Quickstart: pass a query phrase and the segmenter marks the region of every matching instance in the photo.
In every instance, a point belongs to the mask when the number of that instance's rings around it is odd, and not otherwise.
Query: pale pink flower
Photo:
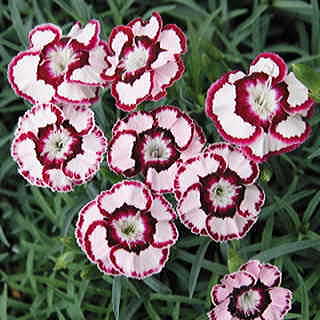
[[[101,75],[106,81],[112,81],[111,90],[111,94],[116,100],[116,106],[125,111],[130,111],[136,108],[137,105],[146,100],[158,100],[166,95],[166,88],[170,86],[181,77],[184,71],[184,65],[180,56],[186,52],[187,48],[185,35],[180,28],[173,24],[163,25],[161,16],[157,13],[153,13],[149,20],[144,21],[139,18],[132,21],[125,26],[118,26],[113,29],[109,37],[108,46],[109,50],[109,54],[106,59],[108,66]]]
[[[239,271],[227,275],[221,280],[221,284],[213,286],[211,293],[211,300],[216,307],[208,313],[209,320],[282,320],[291,308],[292,294],[290,290],[280,287],[281,279],[281,272],[277,267],[270,264],[264,264],[256,260],[252,260],[240,267]]]
[[[206,141],[205,137],[200,127],[188,116],[176,107],[170,106],[161,106],[150,112],[137,111],[118,121],[113,128],[113,135],[108,148],[107,157],[110,168],[114,171],[125,176],[130,177],[136,175],[141,172],[146,177],[146,182],[152,190],[163,193],[173,191],[173,182],[180,160],[200,152]]]
[[[216,143],[209,146],[201,153],[184,161],[179,167],[174,183],[176,198],[178,199],[177,212],[182,223],[194,233],[202,235],[207,235],[215,241],[224,241],[234,239],[239,239],[245,236],[256,221],[259,214],[265,198],[263,190],[259,186],[254,183],[257,179],[259,174],[259,167],[255,162],[245,157],[240,150],[227,143]]]
[[[255,58],[250,66],[248,76],[240,71],[233,71],[226,74],[212,84],[208,91],[206,99],[206,114],[214,123],[218,132],[226,141],[239,145],[247,156],[258,162],[267,160],[270,156],[294,150],[307,139],[312,129],[304,119],[311,115],[313,101],[308,95],[308,90],[295,76],[292,72],[287,75],[287,66],[280,56],[273,53],[262,53]]]
[[[13,142],[11,148],[11,155],[17,163],[19,168],[19,172],[30,184],[42,187],[48,187],[53,191],[71,191],[75,185],[81,184],[85,183],[93,177],[100,167],[100,163],[105,152],[107,141],[101,129],[95,125],[94,116],[93,112],[87,107],[70,105],[66,105],[62,108],[52,104],[40,104],[34,106],[29,110],[20,118]]]
[[[176,241],[178,237],[178,232],[173,220],[176,215],[170,203],[162,195],[153,195],[149,189],[142,182],[131,180],[125,180],[112,186],[112,188],[99,194],[96,198],[81,209],[77,223],[75,233],[78,244],[85,253],[91,262],[95,263],[102,272],[113,275],[124,275],[128,277],[141,279],[161,271],[169,257],[169,249]]]
[[[61,30],[58,26],[51,24],[45,24],[35,27],[29,34],[29,48],[25,51],[23,51],[13,58],[8,67],[8,79],[16,94],[27,100],[33,104],[40,103],[57,103],[59,102],[90,105],[98,99],[98,87],[106,84],[100,75],[102,71],[106,66],[104,59],[107,53],[107,44],[99,39],[100,25],[97,20],[90,20],[83,28],[78,21],[66,36],[63,36]]]

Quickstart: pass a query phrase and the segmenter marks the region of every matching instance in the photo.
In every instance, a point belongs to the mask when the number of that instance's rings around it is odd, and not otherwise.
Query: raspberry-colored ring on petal
[[[269,75],[273,78],[272,82],[274,83],[278,83],[282,81],[283,81],[287,74],[288,69],[286,64],[284,60],[278,55],[274,53],[268,52],[264,52],[255,57],[255,59],[251,62],[249,70],[249,74],[251,74],[255,72],[263,72]],[[276,70],[273,68],[277,68]]]
[[[207,235],[206,222],[207,216],[207,212],[203,211],[201,207],[200,196],[202,188],[201,183],[195,183],[188,188],[184,193],[179,201],[177,208],[177,213],[178,211],[179,218],[184,225],[189,228],[192,233],[203,235]]]
[[[136,132],[138,134],[142,133],[142,132],[150,129],[155,125],[155,121],[154,117],[151,113],[143,111],[134,111],[136,112],[132,112],[124,118],[118,120],[115,124],[112,129],[112,135],[116,135],[119,131],[128,130],[132,130]]]
[[[227,82],[228,74],[223,76],[211,85],[207,93],[205,104],[205,111],[207,116],[213,121],[216,128],[219,133],[226,141],[242,145],[249,144],[256,140],[260,136],[262,132],[260,127],[254,126],[235,113],[236,101],[236,86]],[[229,119],[228,122],[229,127],[227,132],[225,126],[227,119]],[[223,123],[221,122],[222,112],[225,112]],[[219,117],[217,113],[217,109],[221,113]],[[242,136],[238,137],[240,132]],[[233,131],[236,130],[237,134]],[[218,103],[216,107],[214,105]]]
[[[48,168],[44,168],[43,173],[43,179],[44,181],[52,191],[65,192],[69,192],[73,190],[74,185],[71,179],[68,178],[64,173],[62,169],[58,169],[54,168],[52,169]]]
[[[11,61],[8,66],[8,80],[12,88],[16,94],[22,97],[27,100],[33,104],[40,102],[41,103],[47,103],[52,102],[53,97],[55,93],[54,87],[46,83],[42,80],[37,80],[37,70],[40,59],[40,51],[33,51],[29,50],[18,53]],[[28,74],[28,77],[25,77],[25,74]]]
[[[159,126],[163,128],[171,131],[180,150],[183,151],[187,149],[192,140],[194,131],[194,123],[192,119],[175,106],[166,105],[157,108],[152,111],[152,115],[153,114]]]
[[[107,216],[111,214],[115,209],[119,208],[125,204],[132,206],[142,211],[146,211],[150,209],[153,199],[152,195],[149,189],[142,183],[138,181],[131,180],[125,180],[113,185],[111,189],[103,192],[98,196],[97,200],[98,206],[102,213]]]
[[[83,242],[83,248],[88,257],[91,262],[96,263],[101,271],[107,274],[117,275],[121,273],[111,264],[109,256],[111,248],[108,246],[108,242],[106,238],[107,232],[105,226],[105,222],[102,220],[97,220],[90,224],[85,234]],[[98,237],[98,241],[91,238],[95,236]],[[99,232],[99,228],[100,230],[100,235]]]
[[[76,49],[83,50],[90,50],[92,49],[98,44],[99,40],[100,28],[100,24],[98,20],[92,19],[82,28],[78,28],[77,32],[71,33],[69,33],[69,35],[72,39],[73,41],[73,45],[78,48]],[[81,26],[80,22],[77,26]]]
[[[176,243],[179,234],[178,233],[177,227],[175,226],[174,222],[170,221],[158,221],[155,226],[155,232],[153,236],[152,246],[156,248],[164,248],[170,246],[171,246]]]
[[[157,12],[153,12],[151,17],[147,20],[145,21],[140,18],[137,18],[131,21],[127,24],[131,28],[133,33],[135,37],[142,37],[146,36],[152,40],[155,41],[157,40],[161,31],[163,24],[162,19],[159,13]]]
[[[284,119],[278,122],[274,122],[270,127],[269,133],[275,138],[283,142],[291,145],[294,144],[300,144],[304,142],[310,135],[312,130],[311,126],[298,115],[291,115],[293,116],[288,116]]]
[[[128,251],[119,247],[113,246],[110,252],[110,259],[113,266],[117,268],[122,274],[133,278],[142,279],[156,273],[159,273],[162,269],[169,257],[169,248],[155,248],[151,246],[137,254],[133,252]]]
[[[212,287],[210,294],[211,298],[211,300],[213,303],[213,304],[217,305],[221,303],[226,299],[229,297],[233,290],[233,289],[234,288],[227,284],[220,284]]]
[[[53,42],[57,41],[61,39],[62,35],[61,29],[55,25],[50,23],[46,23],[37,26],[30,31],[28,35],[29,48],[37,49],[41,49],[46,45],[51,42]]]
[[[153,75],[154,71],[152,70],[142,74],[141,76],[136,78],[132,83],[129,83],[117,80],[114,81],[111,86],[111,92],[112,96],[116,99],[116,106],[120,109],[127,112],[131,111],[135,109],[137,105],[146,100],[149,99],[151,91],[153,87]]]
[[[118,131],[112,138],[109,143],[107,154],[107,159],[109,167],[115,172],[127,176],[132,176],[136,175],[138,170],[136,162],[134,158],[132,158],[132,152],[135,144],[137,140],[137,133],[133,130],[125,130],[121,131]]]

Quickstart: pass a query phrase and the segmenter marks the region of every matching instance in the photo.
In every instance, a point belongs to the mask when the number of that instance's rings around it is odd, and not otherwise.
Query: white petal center
[[[233,203],[233,198],[236,194],[236,186],[235,186],[226,180],[222,179],[220,179],[218,183],[213,184],[211,188],[211,200],[214,206],[219,207],[225,207]]]
[[[115,229],[116,229],[118,234],[122,240],[122,241],[126,241],[128,244],[133,241],[137,241],[142,240],[144,239],[143,235],[145,230],[145,226],[141,220],[139,213],[135,216],[130,216],[122,218],[114,222]]]
[[[267,84],[261,83],[257,83],[256,85],[248,87],[249,98],[249,102],[255,112],[264,120],[268,120],[271,115],[277,110],[278,101],[276,96],[276,92],[270,88],[268,81]]]
[[[150,138],[147,142],[144,148],[144,157],[145,161],[160,160],[168,160],[170,156],[170,151],[168,150],[166,142],[161,139],[160,137],[155,137],[157,138]]]
[[[64,48],[58,47],[57,46],[55,50],[50,51],[48,56],[50,60],[50,66],[52,70],[56,75],[60,75],[64,74],[67,70],[69,64],[76,61],[76,55],[72,48],[65,46]]]
[[[58,159],[62,159],[64,158],[67,153],[68,155],[70,145],[72,142],[72,138],[68,131],[63,128],[61,128],[51,133],[44,142],[44,147],[42,153],[41,151],[41,155],[47,155],[48,159],[51,160]]]
[[[252,290],[252,289],[245,292],[244,292],[238,297],[237,306],[243,313],[247,315],[251,315],[259,311],[259,306],[261,301],[261,297],[258,291],[256,290]]]
[[[145,48],[141,47],[138,47],[133,50],[133,51],[129,53],[124,63],[125,63],[125,68],[127,72],[132,72],[141,68],[145,66],[147,62],[148,58],[148,52]]]

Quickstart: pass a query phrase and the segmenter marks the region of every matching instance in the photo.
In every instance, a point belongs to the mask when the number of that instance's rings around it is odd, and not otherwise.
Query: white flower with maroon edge
[[[82,106],[66,105],[59,107],[53,104],[39,104],[34,106],[23,115],[19,120],[14,139],[11,148],[11,154],[13,158],[17,163],[19,168],[19,172],[30,184],[41,187],[48,187],[53,191],[67,192],[72,190],[74,186],[85,183],[92,178],[99,169],[102,159],[107,147],[107,141],[101,129],[95,125],[94,114],[89,108]]]
[[[133,112],[126,117],[118,121],[113,128],[113,135],[108,147],[107,156],[108,163],[110,168],[117,173],[129,177],[134,176],[141,172],[145,176],[146,184],[154,191],[164,193],[169,192],[173,192],[173,182],[180,161],[201,151],[206,141],[205,137],[200,127],[188,116],[182,111],[176,107],[172,106],[161,106],[150,112],[139,111]]]
[[[83,28],[78,21],[66,36],[63,36],[61,30],[58,26],[51,24],[45,24],[35,27],[29,34],[28,38],[29,42],[29,49],[21,52],[13,58],[8,67],[8,78],[9,82],[16,93],[33,104],[40,103],[61,103],[59,102],[87,105],[94,103],[98,98],[98,87],[106,84],[100,75],[106,64],[104,60],[107,54],[107,43],[99,39],[100,25],[97,20],[90,20]]]
[[[259,186],[254,183],[257,179],[259,174],[259,167],[254,161],[250,160],[238,149],[227,143],[216,143],[209,146],[201,153],[182,162],[178,169],[174,182],[175,194],[178,200],[177,209],[179,217],[183,224],[195,234],[206,235],[218,242],[235,239],[243,238],[255,223],[259,214],[265,198],[263,190]]]
[[[146,100],[158,100],[166,95],[166,88],[171,86],[176,80],[180,79],[184,71],[184,65],[180,56],[187,51],[186,37],[180,28],[173,24],[168,24],[163,26],[162,17],[157,13],[153,13],[149,20],[144,21],[139,18],[135,19],[125,26],[118,26],[113,29],[109,37],[108,43],[109,55],[105,58],[108,65],[101,75],[107,81],[112,81],[111,90],[111,94],[116,100],[116,106],[125,111],[131,111],[135,109],[137,105]]]
[[[91,262],[95,263],[102,272],[112,275],[123,275],[134,278],[141,279],[145,278],[161,271],[169,257],[169,250],[178,238],[178,231],[173,221],[176,215],[171,205],[163,196],[152,194],[148,187],[139,181],[125,180],[112,186],[112,188],[99,194],[96,198],[81,209],[76,226],[75,235],[79,245]]]
[[[239,271],[227,275],[221,280],[221,284],[213,286],[211,293],[211,298],[212,302],[216,307],[208,313],[209,320],[282,320],[291,308],[292,294],[290,290],[280,287],[281,279],[281,272],[277,267],[270,264],[265,264],[255,260],[250,260],[249,262],[241,266]]]
[[[307,139],[311,132],[311,126],[304,120],[312,114],[313,101],[308,94],[308,90],[295,76],[292,72],[288,74],[286,65],[282,58],[276,54],[267,52],[259,55],[254,59],[250,66],[248,76],[240,71],[233,71],[226,74],[212,84],[207,93],[205,110],[207,115],[213,122],[219,133],[226,141],[240,146],[245,154],[252,159],[258,162],[266,161],[270,156],[294,150]]]

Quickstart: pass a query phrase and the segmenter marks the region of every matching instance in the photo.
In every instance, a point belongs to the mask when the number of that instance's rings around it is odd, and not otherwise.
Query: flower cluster
[[[310,116],[312,111],[313,101],[308,95],[308,89],[291,73],[287,74],[287,67],[282,58],[273,53],[262,53],[255,58],[250,66],[248,76],[240,71],[232,71],[224,75],[210,86],[206,100],[206,113],[213,122],[220,135],[228,142],[241,146],[243,152],[253,160],[259,162],[267,160],[270,156],[294,150],[307,139],[311,131],[310,127],[304,119]]]
[[[172,221],[176,216],[171,204],[161,195],[154,195],[142,182],[125,180],[98,195],[95,200],[88,203],[80,212],[75,233],[79,245],[91,261],[96,264],[103,273],[114,275],[121,275],[141,279],[161,271],[169,256],[169,249],[177,241],[178,233],[176,226]]]
[[[162,99],[166,94],[166,89],[182,76],[185,68],[181,56],[187,49],[186,38],[180,28],[172,24],[164,25],[159,13],[153,13],[149,20],[136,19],[125,25],[114,27],[107,42],[100,39],[99,21],[91,20],[83,27],[77,22],[64,37],[60,28],[52,24],[45,24],[35,27],[29,34],[29,48],[13,58],[8,68],[8,79],[15,93],[34,104],[19,120],[10,152],[18,165],[20,174],[32,185],[49,188],[53,191],[72,191],[74,186],[88,182],[99,169],[103,156],[107,152],[107,162],[111,170],[128,178],[140,175],[144,181],[123,180],[100,194],[80,210],[75,232],[77,242],[88,258],[103,272],[110,275],[121,275],[141,279],[161,271],[169,257],[169,251],[178,239],[178,232],[173,220],[178,216],[183,224],[195,234],[206,236],[217,242],[243,238],[256,222],[265,200],[265,194],[258,184],[259,164],[273,155],[294,150],[307,139],[312,129],[306,121],[312,114],[313,100],[309,98],[308,90],[288,69],[282,58],[273,53],[262,53],[251,62],[248,75],[236,70],[227,73],[209,87],[205,104],[206,114],[213,122],[218,132],[226,141],[206,145],[206,138],[200,126],[179,107],[164,105],[149,111],[134,111],[115,123],[109,145],[101,129],[96,125],[90,105],[98,100],[99,87],[108,87],[117,107],[125,111],[133,111],[142,101]],[[275,266],[250,260],[236,272],[224,277],[220,284],[213,287],[212,298],[215,308],[207,314],[210,320],[283,319],[291,306],[291,291],[279,287],[282,275]],[[172,193],[177,200],[176,212],[163,193]]]
[[[62,107],[52,104],[40,104],[33,107],[29,110],[20,118],[12,145],[11,152],[12,156],[18,165],[20,174],[32,184],[41,187],[49,187],[54,191],[71,191],[75,185],[83,184],[90,180],[98,170],[104,153],[105,153],[107,141],[101,129],[95,125],[94,116],[92,111],[86,107],[80,106],[66,105]]]
[[[216,285],[212,288],[211,297],[213,303],[217,306],[208,313],[209,320],[245,320],[249,319],[282,320],[291,308],[291,304],[292,294],[290,290],[280,287],[281,279],[281,273],[278,268],[270,264],[263,264],[256,260],[252,260],[240,267],[240,270],[231,274],[225,276],[221,281],[222,284]]]

